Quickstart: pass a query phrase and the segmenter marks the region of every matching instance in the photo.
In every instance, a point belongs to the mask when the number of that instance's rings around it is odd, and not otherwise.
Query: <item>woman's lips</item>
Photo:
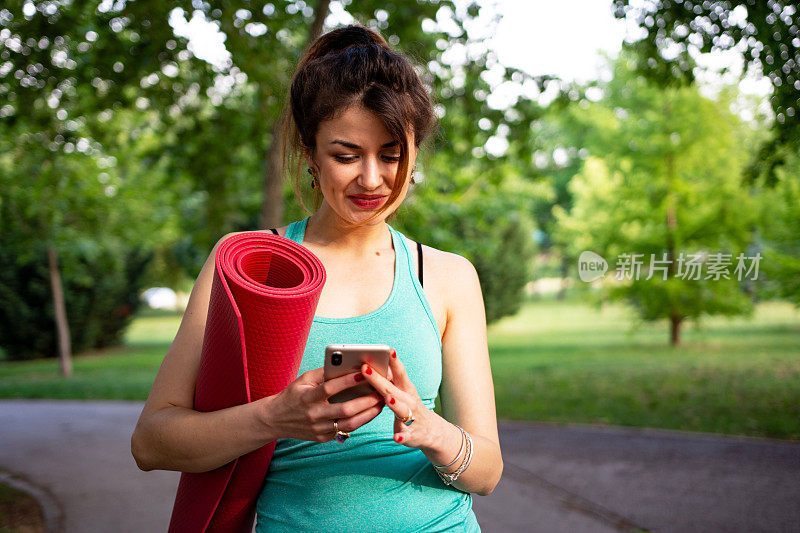
[[[374,209],[379,207],[383,204],[387,197],[383,196],[377,197],[373,199],[362,198],[353,196],[347,196],[357,207],[364,209]]]

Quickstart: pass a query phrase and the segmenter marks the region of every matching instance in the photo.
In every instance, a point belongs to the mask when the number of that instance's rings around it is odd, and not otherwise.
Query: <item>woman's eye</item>
[[[345,156],[335,155],[334,157],[337,161],[345,163],[354,162],[357,158],[357,156]],[[383,156],[384,160],[391,162],[398,162],[401,158],[398,156]]]

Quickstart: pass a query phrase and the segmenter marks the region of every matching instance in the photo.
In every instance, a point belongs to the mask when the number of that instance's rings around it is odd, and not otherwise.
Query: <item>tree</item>
[[[146,215],[149,210],[140,202],[112,205],[108,199],[117,192],[131,191],[134,180],[123,183],[128,176],[112,168],[116,160],[99,141],[98,131],[119,132],[115,125],[126,118],[120,114],[135,105],[144,110],[152,101],[169,102],[176,94],[173,78],[180,62],[191,60],[167,22],[168,8],[161,3],[144,1],[110,4],[11,1],[0,10],[0,135],[4,150],[0,210],[5,247],[13,244],[18,266],[33,254],[47,253],[54,317],[57,325],[62,373],[70,375],[70,338],[78,334],[67,327],[66,297],[62,292],[61,272],[65,267],[61,257],[90,234],[100,243],[103,230],[128,236],[134,226],[144,234],[155,220],[123,215]],[[138,198],[148,198],[146,189],[140,189]]]
[[[751,305],[734,273],[738,254],[746,251],[755,219],[755,205],[740,183],[747,154],[740,148],[736,134],[741,128],[740,120],[728,108],[725,94],[718,103],[701,96],[695,86],[659,87],[634,74],[634,62],[624,53],[615,63],[613,80],[599,86],[604,95],[597,103],[584,102],[571,108],[570,119],[586,127],[588,159],[570,185],[574,203],[570,213],[557,206],[554,210],[559,226],[557,237],[576,256],[587,249],[607,258],[618,258],[618,267],[636,260],[624,254],[640,254],[643,263],[639,280],[630,269],[622,279],[604,285],[605,296],[626,300],[633,305],[644,320],[669,319],[671,344],[680,342],[680,328],[684,320],[714,314],[737,314],[749,311]],[[727,274],[712,274],[724,262],[728,260]],[[689,258],[698,263],[700,270],[689,271]],[[650,266],[665,267],[658,272]]]
[[[776,183],[775,169],[785,163],[792,154],[797,154],[800,143],[800,16],[796,2],[781,0],[661,0],[643,3],[626,0],[613,0],[616,18],[632,18],[645,31],[643,37],[628,46],[637,52],[637,70],[659,83],[680,82],[691,82],[694,78],[695,63],[694,56],[714,50],[740,50],[747,66],[763,73],[771,82],[773,91],[769,101],[775,114],[774,135],[759,151],[752,166],[751,176],[764,175],[768,183]]]

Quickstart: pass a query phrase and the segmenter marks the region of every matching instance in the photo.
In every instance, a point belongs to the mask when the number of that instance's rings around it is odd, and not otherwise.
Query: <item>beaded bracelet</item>
[[[471,436],[461,428],[460,429],[466,437],[467,443],[466,455],[464,460],[455,472],[449,474],[437,470],[437,473],[442,480],[446,485],[450,485],[457,480],[458,477],[464,472],[471,462],[472,453],[473,449]]]
[[[451,467],[460,458],[466,442],[465,433],[463,429],[459,425],[454,424],[456,428],[458,428],[460,432],[462,437],[461,446],[456,456],[453,461],[446,465],[432,465],[438,470],[445,469]]]

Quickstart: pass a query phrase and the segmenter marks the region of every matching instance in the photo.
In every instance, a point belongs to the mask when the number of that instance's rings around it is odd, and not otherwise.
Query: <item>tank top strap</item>
[[[411,271],[413,265],[411,255],[405,239],[402,233],[387,224],[393,237],[393,241],[395,248],[396,259],[399,263],[399,271],[404,282],[409,282],[411,281],[408,275]]]
[[[421,305],[419,319],[428,321],[435,335],[439,350],[442,348],[440,332],[433,313],[416,272],[415,273],[411,248],[407,244],[406,239],[402,233],[389,226],[390,230],[394,236],[393,240],[396,247],[395,253],[398,254],[400,279],[398,281],[400,290],[398,292],[399,300],[395,305],[402,306],[411,306],[418,309]]]
[[[289,224],[285,233],[284,237],[294,241],[301,244],[301,236],[304,236],[306,224],[310,216],[303,219],[295,221]]]

